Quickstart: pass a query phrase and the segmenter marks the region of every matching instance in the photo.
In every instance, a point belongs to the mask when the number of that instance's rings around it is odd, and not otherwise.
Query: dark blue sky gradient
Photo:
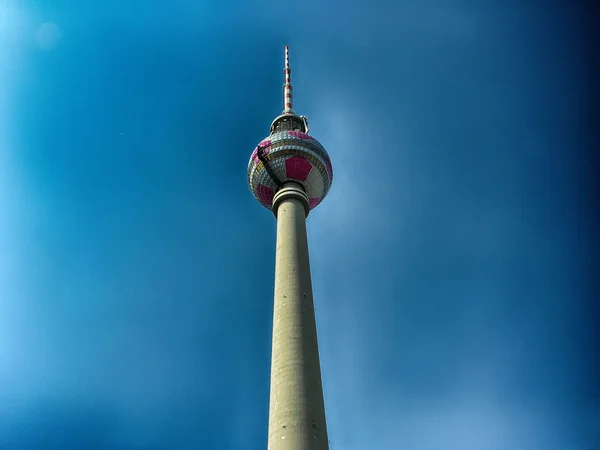
[[[286,17],[286,4],[273,2],[102,1],[5,1],[0,6],[0,449],[266,449],[275,232],[275,220],[249,193],[245,179],[248,157],[282,109],[283,45],[290,44],[296,110],[310,118],[311,132],[330,151],[336,176],[330,196],[307,219],[331,449],[494,450],[592,449],[600,438],[597,357],[593,328],[598,217],[591,207],[597,196],[590,115],[593,82],[589,25],[594,12],[572,3],[438,1],[370,2],[302,2]]]

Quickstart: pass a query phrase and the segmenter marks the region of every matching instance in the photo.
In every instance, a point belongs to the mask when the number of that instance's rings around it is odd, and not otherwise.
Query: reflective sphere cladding
[[[309,199],[309,204],[311,209],[317,206],[329,192],[333,178],[333,171],[329,156],[321,144],[313,137],[299,131],[280,131],[272,134],[261,142],[254,150],[251,156],[248,167],[248,182],[250,189],[255,197],[262,205],[271,210],[273,198],[277,190],[277,185],[260,160],[257,153],[259,147],[263,147],[263,154],[272,173],[283,183],[287,181],[293,181],[302,185]]]

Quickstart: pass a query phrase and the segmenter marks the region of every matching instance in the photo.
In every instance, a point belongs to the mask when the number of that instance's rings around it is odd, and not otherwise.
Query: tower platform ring
[[[311,210],[317,206],[329,192],[333,179],[333,172],[330,158],[323,146],[313,137],[299,131],[279,131],[272,134],[261,142],[254,150],[250,158],[247,174],[249,187],[254,196],[265,208],[272,210],[272,202],[277,191],[287,182],[295,182],[302,186],[309,200],[309,206]],[[261,146],[263,154],[259,159],[258,150]],[[268,167],[263,163],[267,163]]]

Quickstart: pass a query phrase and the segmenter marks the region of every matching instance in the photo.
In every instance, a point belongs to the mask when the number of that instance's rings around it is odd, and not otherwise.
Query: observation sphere
[[[328,193],[333,179],[333,172],[330,158],[323,146],[315,139],[304,132],[297,129],[281,129],[289,127],[275,127],[275,122],[273,123],[271,135],[260,142],[253,152],[248,165],[248,182],[250,190],[258,201],[267,209],[272,210],[272,204],[275,193],[285,182],[294,182],[300,184],[304,189],[309,200],[309,206],[311,210],[319,204]]]

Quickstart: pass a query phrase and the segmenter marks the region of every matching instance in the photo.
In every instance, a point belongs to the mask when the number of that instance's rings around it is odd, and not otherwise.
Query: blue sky
[[[519,450],[590,449],[600,437],[590,318],[596,238],[590,209],[590,164],[587,107],[590,87],[584,11],[573,4],[503,1],[370,1],[280,3],[264,0],[252,2],[65,1],[1,0],[0,9],[0,447],[10,449],[265,449],[267,426],[275,230],[275,218],[255,201],[245,184],[248,157],[282,109],[283,45],[290,44],[296,110],[310,119],[311,132],[331,154],[336,178],[328,198],[308,217],[309,241],[331,450]]]

